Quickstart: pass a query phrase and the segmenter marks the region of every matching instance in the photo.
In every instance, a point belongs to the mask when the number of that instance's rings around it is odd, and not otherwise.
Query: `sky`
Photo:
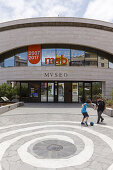
[[[44,17],[76,17],[94,19],[101,20],[113,23],[113,0],[0,0],[0,23],[3,22],[19,19],[27,18]]]

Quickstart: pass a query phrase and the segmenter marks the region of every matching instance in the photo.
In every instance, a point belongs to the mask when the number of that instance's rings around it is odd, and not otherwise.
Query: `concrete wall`
[[[3,106],[0,107],[0,114],[1,114],[14,109],[18,107],[23,106],[25,104],[23,102],[19,102],[17,103],[12,104],[8,103],[10,104]]]
[[[1,54],[12,49],[33,44],[69,44],[80,45],[88,47],[90,47],[104,51],[113,55],[113,24],[110,23],[93,20],[74,18],[62,18],[56,17],[58,18],[43,18],[31,19],[19,20],[0,24],[0,54]],[[29,24],[33,24],[31,25],[29,27]]]

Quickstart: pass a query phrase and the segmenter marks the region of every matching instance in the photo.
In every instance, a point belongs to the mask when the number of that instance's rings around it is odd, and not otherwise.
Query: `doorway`
[[[30,102],[40,102],[40,83],[38,82],[30,82],[29,85],[29,98]]]
[[[64,89],[64,102],[67,103],[73,102],[72,101],[72,82],[65,82]]]

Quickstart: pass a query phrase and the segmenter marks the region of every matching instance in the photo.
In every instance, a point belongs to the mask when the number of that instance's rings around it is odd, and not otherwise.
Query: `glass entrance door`
[[[64,102],[64,83],[62,83],[58,82],[58,102]]]
[[[48,86],[48,102],[54,102],[54,83],[50,83],[49,81]]]
[[[41,82],[41,102],[47,102],[47,82]]]
[[[76,83],[72,83],[72,102],[78,102],[78,83],[74,82]]]
[[[92,97],[91,96],[91,82],[84,82],[84,92],[85,100],[90,99],[90,101]]]
[[[40,102],[40,83],[38,82],[31,82],[29,83],[30,89],[30,102]]]

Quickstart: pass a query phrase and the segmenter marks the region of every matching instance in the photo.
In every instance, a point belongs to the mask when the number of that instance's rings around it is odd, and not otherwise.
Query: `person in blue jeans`
[[[87,103],[84,103],[82,106],[81,112],[83,115],[82,122],[81,120],[81,125],[84,125],[85,124],[87,127],[88,125],[87,121],[88,123],[88,118],[89,116],[86,109],[87,109]],[[86,122],[84,122],[84,121],[85,121]]]

